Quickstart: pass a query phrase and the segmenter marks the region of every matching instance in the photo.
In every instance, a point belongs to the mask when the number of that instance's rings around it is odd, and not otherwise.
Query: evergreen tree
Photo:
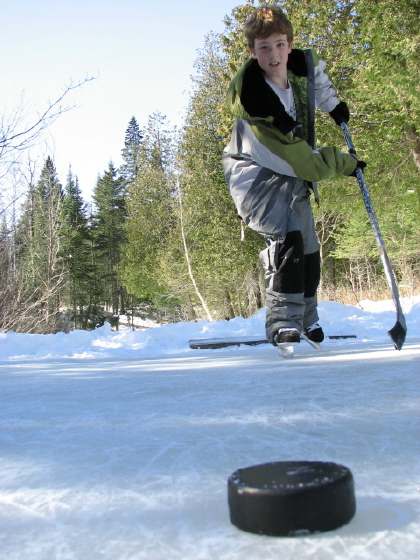
[[[295,34],[294,46],[298,48],[315,48],[322,59],[326,61],[329,73],[341,99],[347,101],[351,114],[350,127],[359,156],[369,164],[365,175],[388,251],[397,267],[397,274],[407,284],[411,283],[419,264],[419,192],[420,184],[418,172],[420,162],[419,119],[420,112],[418,90],[419,76],[419,2],[408,0],[389,1],[345,0],[339,3],[334,0],[315,0],[308,3],[293,0],[275,2],[285,11],[293,23]],[[363,263],[370,262],[369,271],[378,270],[381,282],[383,276],[371,229],[357,183],[354,179],[337,178],[320,183],[321,207],[315,211],[320,237],[326,240],[323,251],[326,279],[334,278],[345,283],[350,261],[360,258]],[[254,7],[254,1],[233,10],[231,18],[226,18],[227,29],[223,42],[228,61],[227,83],[243,59],[246,47],[242,32],[243,22]],[[329,115],[321,112],[317,118],[318,145],[337,145],[346,148],[341,129],[335,125]],[[231,125],[230,116],[224,114],[225,132]],[[409,251],[409,260],[406,251],[400,265],[401,245]],[[418,206],[413,214],[413,204]]]
[[[63,204],[63,232],[62,251],[68,277],[67,288],[67,299],[73,310],[74,324],[80,324],[81,328],[86,328],[89,318],[91,307],[97,303],[96,284],[93,272],[92,253],[92,247],[89,228],[86,204],[83,199],[77,176],[74,176],[70,168],[68,173]]]
[[[125,182],[124,178],[118,175],[117,171],[111,161],[107,171],[104,172],[103,176],[98,178],[93,195],[93,199],[95,206],[95,211],[93,216],[92,231],[96,256],[96,264],[95,275],[97,279],[97,284],[101,300],[115,315],[124,310],[124,301],[125,293],[119,280],[119,273],[121,252],[126,241],[125,224],[126,215]]]
[[[13,263],[12,242],[5,214],[3,215],[0,227],[0,294],[4,292],[7,287],[10,283],[13,277]]]
[[[130,184],[128,188],[128,205],[127,236],[128,242],[125,249],[122,275],[124,283],[130,293],[140,299],[159,300],[160,295],[165,294],[165,288],[162,284],[161,268],[159,262],[159,254],[166,255],[168,234],[173,224],[173,205],[174,177],[172,169],[173,163],[173,141],[174,131],[168,130],[166,118],[159,113],[154,113],[149,118],[139,153],[140,171],[134,183]]]
[[[52,159],[48,157],[42,170],[37,186],[35,198],[34,234],[32,250],[33,260],[38,278],[41,273],[45,303],[43,307],[46,323],[49,323],[49,316],[53,317],[59,311],[61,290],[63,285],[63,276],[64,264],[60,254],[62,225],[61,214],[63,195],[62,187],[58,180],[55,166]]]
[[[122,156],[124,163],[120,168],[119,172],[124,177],[128,184],[133,184],[140,170],[140,150],[143,137],[135,117],[133,116],[130,121],[126,131],[124,147],[122,151]]]
[[[16,261],[14,307],[16,315],[13,321],[9,319],[7,328],[18,331],[29,332],[55,332],[59,327],[58,322],[62,293],[66,278],[64,262],[61,252],[62,248],[62,214],[63,192],[58,179],[53,161],[49,156],[45,163],[36,186],[30,186],[27,198],[17,231],[16,240]]]
[[[407,286],[413,283],[420,270],[420,257],[418,249],[420,241],[420,97],[419,93],[420,73],[420,2],[416,0],[376,1],[370,3],[360,2],[356,7],[361,19],[359,28],[364,47],[358,50],[359,62],[352,92],[358,111],[356,137],[369,157],[369,178],[373,188],[375,209],[378,214],[383,235],[398,278]]]
[[[220,38],[209,34],[196,62],[195,90],[189,105],[181,145],[180,163],[187,244],[190,248],[192,268],[196,271],[197,279],[207,300],[218,310],[219,316],[230,316],[253,313],[261,306],[261,287],[259,281],[258,253],[264,247],[263,239],[250,230],[246,231],[245,241],[241,241],[240,223],[224,177],[221,160],[223,149],[228,140],[223,135],[223,115],[220,110],[225,104],[226,88],[224,79],[227,69],[227,62],[221,46]]]

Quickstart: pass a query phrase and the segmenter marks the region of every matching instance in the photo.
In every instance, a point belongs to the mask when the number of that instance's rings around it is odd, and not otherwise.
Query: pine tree
[[[4,293],[5,290],[12,280],[13,276],[13,264],[12,241],[7,222],[6,216],[3,214],[0,227],[0,294]]]
[[[165,255],[167,251],[167,238],[170,230],[173,225],[173,204],[174,178],[172,170],[173,162],[173,141],[174,131],[168,130],[166,118],[159,113],[154,113],[149,118],[139,153],[140,171],[135,180],[128,188],[128,206],[127,235],[128,241],[124,255],[122,276],[125,285],[130,293],[140,299],[157,300],[165,293],[159,260],[159,254]]]
[[[97,295],[95,291],[95,279],[93,274],[92,253],[92,247],[89,228],[86,204],[83,199],[77,176],[74,176],[70,167],[68,174],[63,205],[63,212],[62,253],[66,267],[66,272],[68,276],[67,289],[67,299],[73,310],[74,323],[85,329],[88,324],[91,306],[96,304]]]
[[[122,156],[124,163],[119,170],[120,174],[124,177],[128,184],[133,184],[135,181],[140,171],[140,152],[143,136],[138,125],[137,121],[133,115],[130,121],[126,131],[124,147],[122,151]]]
[[[93,195],[95,207],[92,223],[92,230],[96,260],[95,275],[101,301],[116,315],[124,310],[124,302],[125,292],[119,280],[120,259],[122,250],[126,240],[125,224],[126,216],[125,181],[119,174],[111,161],[108,170],[104,172],[103,176],[98,178]]]
[[[13,301],[14,317],[9,317],[6,328],[22,332],[55,332],[59,327],[59,316],[62,294],[66,279],[64,261],[61,254],[62,244],[62,210],[63,194],[61,185],[58,180],[53,160],[48,156],[36,185],[30,185],[22,216],[17,228],[14,282],[15,281]]]

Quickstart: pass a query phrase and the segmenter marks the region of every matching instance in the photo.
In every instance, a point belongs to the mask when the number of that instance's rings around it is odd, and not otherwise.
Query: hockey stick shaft
[[[405,318],[403,314],[400,302],[398,290],[391,264],[387,255],[384,242],[380,230],[376,215],[374,211],[369,192],[364,179],[363,171],[358,167],[356,170],[356,176],[360,187],[364,202],[370,221],[383,265],[387,281],[391,291],[393,300],[397,315],[397,321],[394,326],[388,333],[392,340],[396,349],[401,350],[404,343],[407,331]],[[341,126],[350,153],[357,156],[347,124],[344,121]]]

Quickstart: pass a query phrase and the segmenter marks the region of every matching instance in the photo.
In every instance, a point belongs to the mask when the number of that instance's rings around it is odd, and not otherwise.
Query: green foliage
[[[284,6],[296,29],[296,46],[303,47],[307,44],[316,48],[321,56],[328,64],[327,68],[341,98],[348,102],[351,113],[350,127],[359,157],[368,163],[365,176],[384,239],[398,276],[409,283],[419,263],[418,240],[420,208],[420,32],[419,28],[420,2],[408,0],[390,1],[386,0],[364,1],[339,2],[285,2]],[[336,179],[320,184],[321,212],[338,212],[341,218],[333,223],[331,253],[324,251],[324,256],[336,258],[337,269],[340,269],[340,258],[377,260],[378,256],[370,226],[355,179]],[[332,144],[343,146],[341,131],[326,114],[319,114],[317,134],[322,145]],[[404,267],[399,265],[402,245],[405,249]],[[320,233],[326,224],[320,224]]]
[[[129,123],[126,132],[124,147],[122,151],[122,155],[124,163],[119,170],[120,174],[124,177],[127,182],[133,184],[140,170],[140,151],[142,140],[142,134],[136,119],[133,116]]]
[[[380,171],[381,177],[385,172],[399,183],[398,194],[403,196],[407,190],[414,190],[417,201],[417,208],[420,216],[420,33],[420,1],[400,0],[393,2],[387,0],[375,1],[371,3],[359,2],[357,8],[361,16],[360,31],[364,41],[364,49],[358,53],[359,62],[357,75],[352,96],[357,102],[357,109],[366,149],[373,158],[374,172]],[[413,175],[411,167],[412,161],[417,166],[417,173]],[[393,208],[398,208],[399,200],[393,200]]]
[[[224,177],[221,161],[222,152],[226,141],[220,133],[223,123],[223,109],[226,92],[226,57],[221,47],[220,36],[209,35],[195,65],[197,74],[194,79],[195,88],[190,101],[180,145],[179,155],[180,181],[181,188],[177,196],[182,196],[184,236],[194,276],[203,295],[216,309],[225,309],[227,299],[230,303],[237,298],[244,275],[256,261],[261,240],[249,234],[247,242],[240,241],[240,223]],[[184,281],[191,286],[190,290],[183,290],[189,297],[194,297],[191,281],[186,274],[184,254]],[[179,258],[184,251],[180,249],[179,245],[171,250],[178,252]],[[239,299],[244,299],[243,292]],[[177,283],[172,279],[172,285]]]
[[[32,227],[30,232],[31,240],[29,247],[27,267],[29,277],[33,279],[35,286],[41,284],[47,292],[59,281],[58,277],[62,270],[62,261],[60,257],[61,212],[63,196],[62,187],[58,180],[53,160],[48,156],[40,175],[32,200],[33,204],[31,219]]]
[[[6,293],[5,310],[9,305],[9,316],[4,319],[3,328],[22,331],[23,325],[27,332],[55,332],[57,328],[57,318],[61,302],[62,289],[65,282],[65,267],[61,252],[62,234],[63,230],[62,213],[63,194],[52,159],[47,157],[36,186],[31,185],[26,199],[15,237],[15,258],[10,288]]]
[[[92,249],[93,251],[86,205],[83,200],[77,177],[73,176],[70,168],[68,175],[62,207],[63,223],[62,234],[62,247],[61,252],[65,264],[67,277],[66,290],[66,304],[71,306],[73,310],[73,317],[76,324],[80,324],[85,329],[87,325],[84,310],[96,302],[98,294],[95,293],[96,281],[95,283]]]
[[[127,295],[170,310],[171,316],[185,317],[179,305],[188,310],[188,317],[203,316],[201,309],[207,307],[215,318],[252,313],[261,305],[263,286],[257,253],[265,246],[261,237],[246,229],[244,242],[240,240],[240,224],[222,172],[221,158],[234,122],[224,102],[231,78],[249,56],[242,25],[261,0],[248,0],[225,17],[225,33],[208,35],[196,61],[189,104],[181,133],[170,129],[161,113],[151,115],[145,128],[141,130],[134,116],[129,121],[122,150],[123,164],[117,171],[112,163],[97,182],[93,197],[95,206],[93,216],[88,217],[77,179],[70,170],[64,194],[51,158],[47,159],[37,182],[31,183],[16,230],[12,235],[4,219],[0,236],[1,287],[0,318],[1,328],[51,333],[58,328],[56,318],[60,304],[71,305],[85,327],[100,324],[111,310],[116,313],[124,309]],[[294,47],[315,49],[324,61],[340,98],[348,103],[351,113],[350,128],[359,157],[368,163],[365,176],[380,228],[399,283],[414,287],[419,284],[420,260],[420,0],[324,0],[276,0],[294,24]],[[314,209],[324,268],[324,284],[352,289],[359,297],[384,282],[379,254],[356,179],[338,177],[320,184],[321,206]],[[341,130],[325,112],[317,115],[317,146],[334,145],[347,151]],[[9,317],[24,317],[20,324]]]
[[[120,309],[124,307],[123,298],[125,294],[118,279],[119,272],[121,251],[126,241],[125,221],[127,213],[125,195],[126,184],[124,178],[118,175],[117,171],[111,162],[108,169],[103,176],[98,178],[93,197],[95,208],[91,226],[95,253],[95,276],[101,299],[105,304],[113,309],[114,313],[118,313]]]
[[[171,165],[173,158],[173,149],[174,131],[167,130],[166,118],[156,113],[150,117],[147,127],[143,132],[143,139],[138,153],[139,171],[134,182],[128,185],[128,212],[129,216],[126,225],[127,243],[124,250],[121,275],[122,280],[129,292],[139,299],[148,299],[152,300],[164,292],[160,276],[160,269],[158,256],[160,252],[165,253],[167,238],[173,223],[173,202],[174,180]]]

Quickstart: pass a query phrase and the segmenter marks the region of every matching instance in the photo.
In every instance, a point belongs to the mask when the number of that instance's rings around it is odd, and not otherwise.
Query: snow
[[[68,334],[42,335],[0,333],[0,559],[63,560],[293,560],[414,560],[420,556],[419,404],[420,342],[420,296],[402,299],[409,334],[401,352],[396,351],[386,333],[397,319],[391,302],[363,302],[357,307],[322,301],[319,308],[325,334],[356,334],[356,339],[326,340],[318,352],[302,341],[293,360],[282,359],[271,345],[192,351],[188,346],[189,338],[264,335],[264,311],[249,319],[236,318],[229,321],[172,324],[146,330],[113,332],[108,324],[92,332],[75,331]],[[281,460],[310,460],[333,461],[349,467],[355,479],[357,512],[351,523],[334,531],[307,536],[284,538],[260,536],[240,531],[230,523],[227,501],[227,477],[240,467]]]

